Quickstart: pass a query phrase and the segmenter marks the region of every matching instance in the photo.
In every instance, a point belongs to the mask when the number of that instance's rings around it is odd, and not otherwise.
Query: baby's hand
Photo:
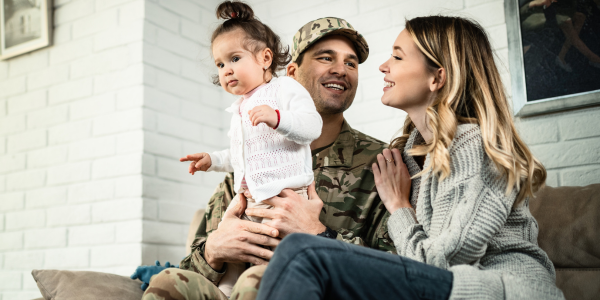
[[[212,164],[212,162],[209,154],[207,153],[195,153],[197,154],[192,154],[185,156],[187,157],[180,158],[180,162],[188,161],[192,161],[189,167],[189,171],[193,176],[196,171],[206,171]]]
[[[277,125],[278,121],[278,117],[276,111],[267,105],[263,105],[255,107],[249,111],[249,116],[253,126],[256,126],[261,123],[265,123],[269,127],[273,128]]]

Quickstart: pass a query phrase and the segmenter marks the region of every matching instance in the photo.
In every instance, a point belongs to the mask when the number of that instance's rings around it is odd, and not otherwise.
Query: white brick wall
[[[524,140],[529,144],[535,156],[543,162],[549,173],[547,184],[553,186],[582,186],[600,182],[600,131],[600,108],[595,107],[551,114],[542,116],[520,119],[518,125],[519,130],[523,135]]]
[[[0,282],[0,299],[33,299],[40,295],[30,273],[32,269],[50,268],[100,270],[126,274],[141,262],[143,205],[142,193],[143,129],[143,94],[134,90],[142,91],[144,78],[142,52],[145,0],[108,1],[102,0],[75,0],[71,1],[55,1],[54,46],[0,62]]]
[[[216,182],[222,180],[223,174],[199,174],[192,176],[187,173],[187,165],[178,161],[179,157],[191,153],[210,151],[224,147],[221,137],[224,132],[221,120],[224,116],[223,108],[229,105],[220,89],[211,84],[206,70],[210,64],[208,49],[209,24],[213,24],[214,18],[206,20],[203,16],[210,16],[218,1],[147,1],[145,8],[144,43],[143,62],[145,67],[144,88],[144,118],[149,120],[144,126],[144,175],[143,179],[144,219],[141,237],[146,246],[142,248],[142,259],[146,264],[158,259],[178,262],[185,254],[185,241],[189,223],[195,210],[206,205]]]
[[[73,0],[55,2],[54,46],[0,62],[0,300],[36,298],[40,295],[30,275],[31,269],[51,268],[100,271],[128,275],[139,263],[150,264],[155,260],[177,262],[183,257],[188,224],[195,210],[205,206],[216,184],[222,180],[223,174],[216,173],[188,175],[186,164],[177,161],[184,154],[222,149],[228,145],[224,138],[230,116],[222,110],[236,98],[209,83],[214,70],[209,51],[211,30],[218,24],[213,12],[220,0]],[[404,19],[426,14],[439,13],[471,17],[481,22],[490,34],[503,78],[508,79],[508,51],[502,0],[457,0],[393,1],[343,0],[327,1],[255,0],[249,1],[258,15],[288,43],[297,29],[309,20],[331,15],[345,18],[366,37],[371,49],[369,60],[360,66],[360,81],[355,101],[345,115],[352,126],[386,142],[402,127],[405,113],[380,104],[382,75],[378,70],[379,65],[388,58],[391,44],[404,25]],[[550,185],[582,185],[599,182],[600,174],[600,108],[589,108],[518,120],[518,128],[535,154],[548,168]]]

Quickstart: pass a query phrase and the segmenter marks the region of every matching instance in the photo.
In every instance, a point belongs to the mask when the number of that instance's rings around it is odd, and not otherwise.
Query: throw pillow
[[[86,271],[43,270],[33,270],[32,274],[45,300],[52,300],[59,299],[64,300],[87,299],[91,300],[108,299],[137,300],[141,299],[143,292],[140,288],[141,282],[138,280],[133,280],[127,277],[106,273]]]

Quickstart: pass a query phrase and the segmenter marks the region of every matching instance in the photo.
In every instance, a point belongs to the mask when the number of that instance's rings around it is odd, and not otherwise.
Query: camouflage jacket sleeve
[[[345,242],[359,245],[395,254],[398,253],[391,238],[388,233],[387,226],[387,221],[390,216],[389,212],[383,207],[372,208],[374,209],[367,221],[368,230],[361,236],[350,238],[344,238],[343,230],[338,230],[338,234],[337,239]],[[377,196],[377,202],[381,201]]]
[[[370,197],[373,197],[374,201],[369,214],[365,222],[365,232],[360,236],[364,240],[365,246],[387,252],[396,254],[396,248],[391,238],[388,233],[387,222],[390,216],[389,213],[381,201],[374,185],[374,176],[369,167],[369,171],[363,180],[367,181],[373,181],[373,190]]]
[[[389,214],[382,203],[377,192],[371,167],[376,160],[377,155],[388,146],[384,143],[353,129],[345,122],[338,137],[331,147],[321,150],[313,155],[313,167],[317,192],[324,205],[320,217],[321,223],[338,232],[337,239],[345,242],[394,253],[396,250],[391,239],[388,234],[387,225]]]
[[[216,285],[221,279],[226,270],[216,271],[208,264],[204,258],[204,249],[207,238],[210,233],[216,229],[222,218],[224,213],[231,202],[235,195],[234,188],[234,181],[232,173],[228,173],[223,182],[219,184],[209,201],[205,214],[196,233],[194,241],[191,246],[192,250],[190,254],[181,261],[180,268],[183,269],[193,271],[202,275],[208,279]]]
[[[339,232],[336,239],[344,242],[367,247],[396,254],[396,249],[391,238],[388,233],[387,224],[390,214],[384,206],[376,192],[372,192],[369,198],[373,198],[373,205],[367,217],[364,221],[359,232],[343,228],[339,228],[335,231]],[[322,216],[325,225],[329,227],[328,223],[334,223],[336,221]]]

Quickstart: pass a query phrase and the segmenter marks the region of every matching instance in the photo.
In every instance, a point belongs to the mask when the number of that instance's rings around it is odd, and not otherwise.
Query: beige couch
[[[567,299],[572,300],[600,299],[600,183],[583,187],[565,187],[555,188],[547,187],[541,190],[536,194],[536,198],[530,201],[530,211],[538,221],[540,231],[538,239],[540,247],[546,251],[556,267],[557,275],[557,285],[564,293]],[[47,270],[34,270],[33,274],[47,299],[83,299],[80,295],[86,295],[85,299],[96,299],[92,295],[96,294],[104,296],[97,299],[106,299],[106,292],[100,292],[110,287],[113,293],[121,295],[127,293],[127,297],[116,297],[120,299],[137,299],[141,298],[140,282],[121,276],[90,272],[83,274],[78,272]],[[188,253],[196,231],[204,215],[204,209],[197,211],[190,225],[186,246]],[[81,290],[80,285],[84,285],[87,290]]]
[[[539,191],[535,198],[530,201],[530,209],[532,214],[538,222],[539,226],[538,242],[541,248],[547,252],[557,271],[557,285],[563,292],[567,299],[600,299],[600,184],[595,184],[584,187],[565,187],[555,188],[547,187]]]

